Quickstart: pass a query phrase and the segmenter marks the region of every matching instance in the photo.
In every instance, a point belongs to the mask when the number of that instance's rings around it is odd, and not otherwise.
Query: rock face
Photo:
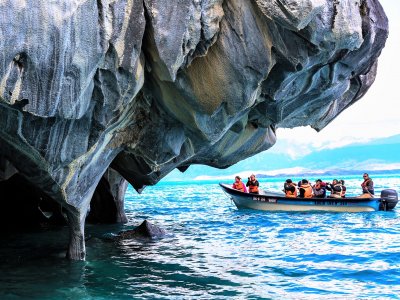
[[[118,234],[115,239],[116,240],[130,239],[139,238],[153,239],[160,238],[166,235],[166,231],[163,229],[157,226],[152,224],[148,221],[144,220],[139,226],[132,230],[123,231],[119,233]]]
[[[104,185],[114,198],[117,207],[113,212],[123,221],[123,187],[119,188],[123,177],[138,190],[156,183],[174,168],[184,171],[192,164],[204,164],[220,168],[228,167],[239,160],[270,148],[275,142],[275,128],[310,125],[317,130],[323,128],[342,111],[362,97],[375,79],[377,59],[388,36],[388,21],[378,0],[344,1],[318,0],[277,1],[265,0],[96,0],[60,1],[30,0],[20,1],[6,0],[0,2],[0,179],[6,179],[17,172],[36,187],[63,206],[68,216],[71,235],[68,257],[79,260],[85,257],[84,224],[93,194],[100,180],[110,167],[119,174]]]

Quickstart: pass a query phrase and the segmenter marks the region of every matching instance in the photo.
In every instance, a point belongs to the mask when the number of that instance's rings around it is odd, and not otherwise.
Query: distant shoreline
[[[317,172],[310,171],[295,173],[282,173],[271,175],[256,172],[255,174],[258,179],[268,179],[287,178],[312,178],[316,177],[320,178],[329,177],[339,177],[350,176],[359,177],[365,172],[372,176],[377,175],[399,175],[400,178],[400,169],[380,170],[346,170],[336,169],[338,170],[325,171]],[[228,175],[218,176],[199,175],[194,178],[180,179],[161,180],[164,182],[175,182],[194,181],[198,182],[215,181],[224,181],[233,179],[235,175],[233,174],[226,174]],[[253,171],[242,171],[240,176],[243,178],[248,178],[242,174],[247,172],[249,176]]]
[[[313,176],[311,177],[319,176],[323,177],[324,176],[344,176],[359,175],[365,173],[365,172],[371,175],[377,174],[382,175],[396,174],[400,174],[400,169],[394,169],[390,170],[336,170],[321,172],[306,172],[301,174],[297,173],[285,173],[273,175],[259,174],[255,174],[259,178],[272,178],[292,176],[304,176],[308,177]]]

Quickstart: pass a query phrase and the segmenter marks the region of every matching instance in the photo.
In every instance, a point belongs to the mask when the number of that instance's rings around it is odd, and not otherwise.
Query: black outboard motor
[[[398,194],[396,190],[392,189],[386,189],[381,191],[381,201],[380,205],[379,210],[393,210],[398,202]]]

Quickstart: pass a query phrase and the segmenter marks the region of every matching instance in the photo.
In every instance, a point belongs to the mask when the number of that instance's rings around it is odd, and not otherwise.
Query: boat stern
[[[381,197],[380,195],[381,200],[380,201],[380,205],[379,209],[382,210],[390,210],[394,209],[398,202],[398,194],[396,190],[392,189],[386,189],[381,191]]]

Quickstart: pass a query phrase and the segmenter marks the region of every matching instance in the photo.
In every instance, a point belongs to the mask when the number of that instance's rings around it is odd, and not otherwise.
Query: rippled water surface
[[[127,225],[87,226],[87,260],[83,262],[69,262],[64,259],[68,233],[66,228],[20,234],[2,234],[0,250],[0,299],[221,299],[227,298],[256,299],[398,299],[400,294],[400,207],[390,212],[350,213],[295,213],[237,210],[215,182],[189,182],[185,183],[162,183],[154,187],[148,187],[140,196],[130,188],[127,193],[125,206],[129,220]],[[152,240],[127,240],[118,243],[108,241],[107,237],[122,230],[130,229],[140,224],[145,219],[169,232],[164,238]],[[388,187],[393,187],[400,191],[400,181],[397,176],[375,178],[377,190]],[[359,191],[359,178],[345,178],[350,193]],[[277,180],[261,182],[263,188],[279,190],[282,182]]]

